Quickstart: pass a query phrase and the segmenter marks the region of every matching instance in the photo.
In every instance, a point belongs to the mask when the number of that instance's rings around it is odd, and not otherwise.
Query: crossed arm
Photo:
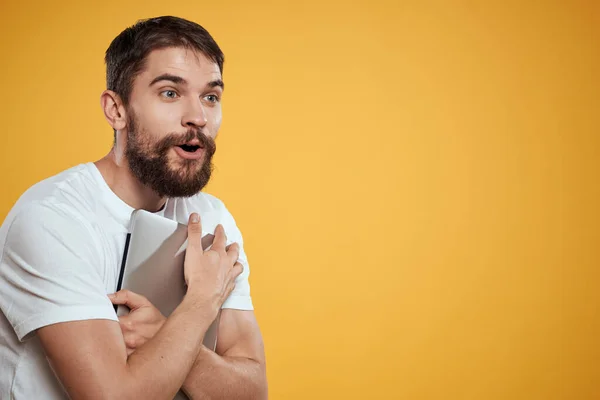
[[[168,320],[164,320],[153,339],[140,346],[128,357],[126,345],[118,322],[105,320],[92,320],[60,323],[40,328],[38,334],[53,369],[72,399],[153,398],[162,399],[173,398],[180,386],[191,399],[267,399],[267,390],[263,342],[253,312],[226,309],[222,311],[219,329],[217,352],[213,352],[202,346],[202,336],[197,340],[189,340],[189,330],[206,330],[210,325],[202,321],[193,321],[194,314],[186,307],[180,307]],[[143,320],[130,326],[138,332],[143,326]]]
[[[232,399],[262,399],[267,397],[267,391],[264,347],[259,328],[253,312],[230,309],[224,309],[221,314],[216,353],[206,348],[202,347],[196,360],[182,387],[183,391],[192,399],[202,398],[217,399],[223,398]],[[119,318],[128,355],[132,354],[159,331],[165,321],[165,317],[144,297],[125,290],[109,296],[114,304],[124,304],[131,310],[129,314]]]

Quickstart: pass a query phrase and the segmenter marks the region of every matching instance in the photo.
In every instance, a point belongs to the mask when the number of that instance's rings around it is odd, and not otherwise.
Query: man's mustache
[[[213,138],[206,135],[200,130],[191,129],[184,134],[172,133],[161,139],[157,146],[158,153],[162,154],[169,150],[171,147],[183,145],[195,139],[199,140],[198,146],[205,149],[208,156],[212,156],[216,150],[216,144]]]

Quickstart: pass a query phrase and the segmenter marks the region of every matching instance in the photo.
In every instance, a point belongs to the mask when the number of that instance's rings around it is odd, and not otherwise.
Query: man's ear
[[[106,119],[113,129],[117,131],[125,128],[127,121],[126,111],[122,101],[119,95],[113,91],[109,90],[105,90],[101,95],[101,105]]]

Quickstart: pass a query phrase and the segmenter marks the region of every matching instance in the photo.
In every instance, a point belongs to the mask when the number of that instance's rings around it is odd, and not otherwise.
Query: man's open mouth
[[[197,151],[197,150],[201,148],[199,145],[189,145],[185,144],[183,145],[179,145],[178,147],[182,148],[184,151],[192,153]]]

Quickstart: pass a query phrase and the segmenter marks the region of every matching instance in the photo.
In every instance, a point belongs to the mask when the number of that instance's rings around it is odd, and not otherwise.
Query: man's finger
[[[226,292],[225,299],[226,301],[234,290],[236,286],[235,281],[234,281],[230,283],[226,286],[225,294]]]
[[[203,251],[201,242],[202,228],[199,214],[195,213],[192,213],[189,218],[188,225],[188,246],[194,246],[197,250]]]
[[[149,301],[143,296],[125,289],[126,290],[121,290],[113,294],[109,294],[108,296],[112,303],[116,305],[125,305],[132,310],[148,305]]]
[[[215,236],[212,247],[210,248],[212,249],[219,252],[225,251],[226,239],[226,237],[225,232],[223,226],[220,224],[216,226],[215,231]]]
[[[125,333],[123,337],[125,344],[127,348],[135,349],[140,346],[142,342],[138,335],[137,335],[133,333]]]
[[[130,314],[120,317],[119,316],[119,321],[121,329],[123,333],[130,332],[134,330],[134,322],[131,318],[131,314]]]
[[[240,262],[236,262],[232,268],[229,272],[229,277],[231,281],[235,281],[235,280],[243,271],[243,266]]]
[[[230,258],[230,260],[237,262],[239,258],[239,249],[240,251],[239,245],[236,241],[228,246],[227,247],[227,253]]]

